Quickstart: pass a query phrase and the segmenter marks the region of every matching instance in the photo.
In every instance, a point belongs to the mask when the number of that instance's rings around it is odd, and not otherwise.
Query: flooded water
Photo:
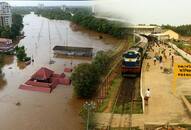
[[[75,65],[79,63],[86,62],[91,62],[87,60],[77,59],[72,59],[56,58],[53,54],[52,48],[56,45],[66,45],[88,47],[93,47],[95,52],[99,50],[109,50],[115,46],[111,44],[106,44],[102,41],[98,40],[97,35],[90,35],[86,33],[78,31],[78,32],[73,31],[70,27],[70,22],[66,21],[61,21],[49,20],[45,18],[37,16],[33,14],[29,14],[24,17],[24,32],[26,37],[20,41],[19,46],[23,45],[26,47],[26,51],[28,55],[34,58],[34,63],[30,65],[26,66],[22,63],[17,61],[15,57],[11,56],[5,56],[4,60],[5,64],[2,70],[5,74],[4,78],[0,80],[0,130],[79,130],[83,129],[82,122],[81,118],[79,117],[79,113],[82,102],[73,96],[73,91],[72,86],[58,86],[51,94],[38,92],[28,91],[18,89],[19,85],[23,83],[30,78],[33,73],[41,67],[45,66],[53,70],[57,73],[62,73],[64,69],[64,66],[71,66],[71,62]],[[55,61],[55,63],[50,65],[49,62],[51,60]],[[20,107],[16,105],[17,101],[21,103]]]

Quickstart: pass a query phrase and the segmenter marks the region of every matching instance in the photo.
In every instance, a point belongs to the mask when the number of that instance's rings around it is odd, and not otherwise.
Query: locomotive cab
[[[125,76],[123,77],[131,75],[138,74],[140,73],[141,63],[142,62],[141,59],[142,59],[141,57],[141,53],[137,51],[133,50],[131,50],[127,51],[127,52],[123,54],[122,70],[122,76]]]

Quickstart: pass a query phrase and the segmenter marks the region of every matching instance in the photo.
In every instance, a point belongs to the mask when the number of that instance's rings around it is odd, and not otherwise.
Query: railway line
[[[132,126],[132,118],[133,110],[135,106],[134,104],[139,98],[139,78],[124,78],[122,81],[115,100],[111,115],[109,123],[107,127],[107,130],[111,130],[112,125],[114,120],[114,115],[116,114],[120,114],[121,117],[123,117],[123,115],[128,114],[129,116],[128,123],[128,127],[131,128]],[[124,126],[123,127],[122,120],[124,118],[120,118],[118,129],[121,130],[123,130]]]
[[[111,127],[113,123],[115,113],[116,114],[120,114],[121,118],[118,119],[120,119],[118,124],[118,128],[119,130],[123,130],[124,127],[132,128],[132,114],[137,112],[136,111],[137,103],[138,103],[142,104],[142,100],[140,96],[140,78],[138,77],[134,78],[123,78],[123,79],[118,90],[115,102],[114,103],[113,108],[111,114],[111,115],[108,126],[107,125],[107,130],[111,130]],[[140,38],[139,44],[141,42],[148,42],[146,38],[141,36],[137,34],[135,35]],[[123,118],[122,118],[124,114],[128,114],[128,121],[127,118],[125,123],[129,125],[124,126]],[[120,52],[121,54],[120,50],[119,53],[116,55],[117,57]],[[122,48],[121,50],[123,50]]]

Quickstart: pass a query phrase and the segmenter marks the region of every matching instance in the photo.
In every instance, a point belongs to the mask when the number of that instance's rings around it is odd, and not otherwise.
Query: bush
[[[25,47],[24,46],[18,47],[18,46],[15,48],[16,52],[16,56],[19,61],[28,61],[32,58],[28,57],[27,56],[27,55],[25,51]]]
[[[94,59],[92,63],[93,67],[94,65],[100,75],[105,74],[103,73],[107,72],[109,64],[111,60],[111,59],[106,52],[102,51],[98,51],[100,52],[97,52],[96,57]]]
[[[85,98],[91,98],[95,93],[98,87],[97,84],[98,84],[100,80],[102,75],[106,73],[111,60],[109,56],[108,56],[106,52],[100,51],[101,52],[97,52],[97,54],[95,58],[93,59],[92,64],[84,63],[83,64],[79,64],[72,74],[71,79],[72,79],[72,83],[74,87],[74,90],[78,97]]]
[[[95,90],[96,92],[98,81],[99,83],[99,76],[97,71],[95,67],[90,64],[86,63],[81,63],[83,64],[79,64],[77,68],[76,68],[72,74],[71,79],[72,79],[72,83],[74,87],[74,90],[78,97],[85,98],[91,98],[94,94]]]

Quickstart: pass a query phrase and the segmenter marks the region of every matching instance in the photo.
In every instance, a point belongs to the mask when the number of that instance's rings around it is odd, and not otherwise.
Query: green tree
[[[25,47],[23,46],[21,47],[17,47],[16,50],[16,55],[18,60],[21,61],[25,61],[25,60],[27,56],[25,52]]]
[[[4,27],[1,33],[1,37],[6,38],[10,38],[11,34],[11,31],[9,27],[7,26],[8,27]]]
[[[96,56],[93,61],[92,63],[93,67],[94,65],[96,69],[100,75],[105,74],[103,73],[107,72],[111,59],[106,52],[102,51],[98,51],[100,52],[97,52]]]
[[[97,85],[99,81],[99,76],[97,71],[95,67],[90,64],[86,63],[81,63],[83,64],[79,64],[72,74],[71,79],[72,79],[72,83],[74,87],[75,93],[76,93],[78,97],[85,98],[91,98],[95,92],[97,88]]]

